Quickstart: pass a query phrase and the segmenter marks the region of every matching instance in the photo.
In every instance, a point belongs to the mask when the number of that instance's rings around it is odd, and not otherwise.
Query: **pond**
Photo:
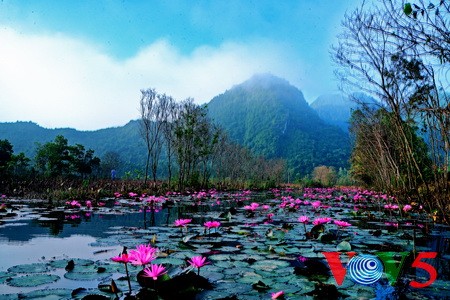
[[[64,207],[50,207],[44,202],[7,199],[0,211],[0,299],[7,299],[148,299],[375,299],[397,299],[401,294],[411,299],[444,299],[450,295],[450,234],[447,226],[433,224],[419,204],[398,207],[392,197],[368,191],[341,188],[335,189],[274,190],[259,192],[241,191],[230,193],[205,191],[188,195],[170,194],[164,197],[120,195],[99,201],[68,201]],[[149,245],[157,251],[151,264],[163,266],[165,273],[155,279],[142,277],[143,266],[114,262],[111,258],[120,255],[125,246],[128,254],[140,245]],[[190,264],[195,256],[204,256],[206,264],[198,268]],[[184,225],[175,220],[189,220]],[[207,222],[216,226],[204,227]]]

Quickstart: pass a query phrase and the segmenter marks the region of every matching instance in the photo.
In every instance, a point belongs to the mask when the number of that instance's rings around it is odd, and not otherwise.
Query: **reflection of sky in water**
[[[69,237],[61,238],[48,236],[44,237],[36,237],[24,242],[5,243],[1,240],[0,253],[0,257],[5,258],[0,261],[0,271],[3,271],[12,266],[22,264],[27,264],[41,262],[47,262],[50,260],[71,258],[85,258],[97,260],[107,258],[117,254],[121,250],[121,246],[103,247],[93,247],[88,245],[96,241],[94,237],[83,235],[73,235]],[[101,250],[108,250],[111,249],[111,251],[100,253],[94,256],[94,252]]]
[[[96,260],[108,259],[118,254],[122,249],[121,245],[104,247],[93,247],[89,244],[96,242],[97,238],[108,236],[111,227],[119,226],[144,228],[144,218],[142,212],[108,214],[96,212],[92,213],[87,217],[83,214],[76,220],[66,220],[64,213],[58,221],[44,222],[38,221],[39,215],[24,209],[16,217],[9,219],[4,218],[0,228],[0,271],[5,271],[12,266],[42,262],[47,262],[51,260],[81,258]],[[174,209],[169,215],[167,209],[154,214],[155,224],[165,224],[168,220],[172,223],[177,213]],[[60,274],[55,273],[62,278],[52,285],[52,288],[63,287],[76,288],[79,283],[65,279]],[[19,292],[18,288],[14,288],[0,283],[0,294]],[[97,254],[93,253],[102,250],[108,251]],[[150,219],[150,213],[147,213],[147,223]],[[23,287],[19,291],[27,291]],[[66,272],[62,270],[62,275]]]
[[[107,234],[103,233],[113,226],[140,227],[144,226],[143,213],[137,213],[117,214],[109,214],[93,213],[88,218],[81,216],[79,220],[71,221],[66,221],[62,220],[49,222],[40,222],[36,219],[24,218],[20,218],[16,220],[6,221],[0,228],[0,245],[6,241],[10,242],[19,241],[27,241],[38,236],[49,236],[68,237],[77,234],[87,235],[95,237],[105,237]],[[155,215],[155,223],[160,224],[165,223],[167,216],[167,210],[163,210]],[[150,214],[147,212],[147,222],[150,218]],[[174,218],[171,216],[170,221]]]
[[[121,246],[97,247],[88,246],[97,240],[93,237],[84,235],[73,235],[69,237],[59,238],[50,236],[36,237],[24,242],[8,242],[0,241],[0,257],[3,257],[0,261],[0,271],[5,271],[9,268],[16,265],[29,264],[42,262],[46,263],[52,260],[80,258],[96,260],[107,260],[121,251]],[[86,288],[97,288],[98,281],[83,281],[83,282],[71,280],[64,278],[65,269],[57,269],[52,273],[61,277],[57,282],[47,285],[53,288],[66,288],[73,289],[77,288],[81,285]],[[11,293],[21,293],[42,288],[45,286],[41,286],[30,288],[16,287],[12,287],[5,284],[0,284],[0,294]],[[96,254],[93,253],[100,250],[109,250]]]
[[[129,227],[144,228],[144,213],[136,210],[124,208],[107,209],[103,211],[82,211],[71,214],[67,212],[57,210],[50,213],[44,209],[22,206],[17,209],[9,212],[16,213],[14,217],[1,219],[0,228],[0,272],[5,271],[12,266],[37,263],[47,263],[54,260],[80,258],[84,259],[109,261],[111,257],[119,254],[122,249],[121,245],[98,247],[89,246],[96,242],[98,238],[108,237],[112,231],[120,231],[120,227]],[[149,229],[153,226],[163,226],[172,225],[176,218],[183,217],[184,212],[194,208],[178,207],[173,209],[163,209],[152,216],[151,212],[146,212],[146,224]],[[64,278],[65,270],[61,268],[48,272],[60,276],[60,280],[46,286],[50,288],[62,288],[75,289],[81,286],[85,288],[97,288],[98,281],[77,281]],[[13,287],[0,283],[0,294],[17,294],[45,288],[45,284],[33,288]],[[202,225],[203,217],[199,221]]]
[[[42,262],[46,263],[52,260],[80,258],[95,260],[107,260],[121,252],[122,246],[93,247],[89,244],[96,242],[96,238],[106,237],[109,229],[114,226],[137,227],[144,227],[143,213],[136,212],[123,214],[119,213],[109,214],[94,212],[88,218],[83,214],[75,220],[66,220],[64,214],[58,221],[44,222],[38,221],[39,215],[25,209],[14,218],[10,219],[3,219],[4,223],[0,227],[0,271],[5,271],[12,266]],[[57,269],[52,273],[61,277],[58,281],[48,285],[52,288],[65,288],[74,289],[82,286],[86,288],[97,288],[98,280],[81,282],[64,278],[65,269]],[[12,287],[5,284],[0,284],[0,294],[11,293],[21,293],[44,288],[40,286],[34,288]],[[169,216],[170,221],[175,218],[174,213],[169,214],[166,209],[154,215],[156,224],[166,223]],[[151,215],[147,212],[147,222]],[[100,250],[107,250],[106,253]],[[95,254],[98,250],[101,253]]]

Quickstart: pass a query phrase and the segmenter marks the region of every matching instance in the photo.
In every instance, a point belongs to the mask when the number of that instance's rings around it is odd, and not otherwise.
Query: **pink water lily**
[[[204,223],[204,226],[208,228],[209,229],[213,228],[217,228],[222,224],[218,221],[208,221]]]
[[[408,211],[412,210],[412,206],[408,204],[407,204],[401,209],[405,212],[409,212]]]
[[[198,270],[198,274],[199,276],[200,268],[202,267],[209,263],[210,262],[206,262],[206,257],[199,256],[195,256],[190,259],[192,260],[188,260],[188,263],[193,267],[197,268]]]
[[[394,204],[388,204],[384,205],[384,208],[390,210],[395,210],[399,208],[399,206]]]
[[[309,218],[308,216],[300,216],[298,219],[299,222],[303,223],[303,225],[305,233],[306,233],[306,223],[308,223],[310,219]]]
[[[156,258],[156,254],[158,250],[157,248],[154,248],[149,245],[142,244],[138,246],[137,245],[136,249],[130,250],[129,257],[129,261],[134,265],[145,265],[149,263]]]
[[[125,264],[129,262],[130,261],[129,256],[127,253],[123,253],[111,258],[114,262],[125,263]]]
[[[319,225],[327,223],[331,221],[332,219],[328,217],[320,217],[322,218],[318,218],[314,219],[312,223],[315,225]]]
[[[157,280],[157,277],[166,273],[166,272],[165,268],[162,265],[152,264],[150,266],[144,269],[144,274],[143,276],[147,277],[151,277],[153,280]]]
[[[127,265],[130,260],[130,258],[126,251],[126,247],[124,247],[123,252],[117,256],[111,258],[111,260],[115,261],[116,262],[122,263],[124,264],[127,278],[129,290],[130,295],[131,293],[131,285],[130,278]]]
[[[244,206],[244,209],[247,210],[253,211],[257,209],[259,206],[259,204],[255,202],[254,202],[249,205]]]
[[[277,299],[282,299],[284,297],[284,293],[283,291],[279,291],[271,294],[271,298],[272,300]]]
[[[81,207],[81,205],[78,201],[74,200],[70,201],[66,201],[66,205],[73,207],[71,208],[76,208],[77,206],[77,208]]]
[[[300,223],[304,223],[304,224],[308,223],[310,219],[309,218],[308,216],[300,216],[298,219],[298,220]]]
[[[321,205],[321,201],[315,201],[311,203],[312,207],[315,209],[319,208]]]
[[[211,228],[216,228],[216,232],[217,232],[217,228],[222,224],[218,221],[208,221],[204,223],[204,225],[208,230],[210,234]]]
[[[351,226],[351,224],[345,221],[335,220],[334,223],[335,224],[340,227],[347,227]]]
[[[191,223],[192,219],[178,219],[176,220],[175,221],[175,226],[178,227],[183,227],[187,226],[187,224]]]

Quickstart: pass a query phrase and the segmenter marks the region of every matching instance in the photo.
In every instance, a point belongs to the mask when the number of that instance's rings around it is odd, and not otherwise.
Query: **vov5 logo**
[[[341,286],[347,273],[353,281],[365,285],[369,285],[378,281],[382,276],[384,272],[391,285],[395,283],[404,265],[405,260],[410,252],[379,252],[375,255],[365,254],[358,254],[355,252],[347,252],[346,254],[350,259],[346,267],[344,267],[340,258],[341,252],[322,252],[326,259],[337,284]],[[423,288],[432,284],[437,279],[437,270],[431,265],[421,260],[424,259],[433,259],[437,256],[437,252],[420,252],[410,267],[425,270],[429,275],[429,279],[425,282],[411,281],[409,286],[416,288]],[[400,262],[393,257],[400,254]]]

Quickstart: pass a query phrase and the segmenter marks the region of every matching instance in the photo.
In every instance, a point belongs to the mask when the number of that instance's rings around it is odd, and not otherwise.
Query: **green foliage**
[[[15,177],[13,178],[23,177],[27,176],[29,172],[29,165],[30,159],[26,157],[24,153],[22,152],[17,155],[14,155],[13,146],[9,141],[5,139],[6,140],[0,140],[0,177],[4,178]]]
[[[123,126],[103,129],[92,131],[78,131],[73,129],[65,128],[49,129],[41,127],[34,123],[28,122],[0,123],[0,136],[9,140],[14,147],[15,151],[24,153],[26,157],[35,157],[37,149],[37,145],[53,141],[59,135],[63,136],[73,143],[82,145],[88,149],[94,150],[96,155],[102,158],[109,152],[114,152],[118,154],[117,165],[113,166],[117,173],[118,177],[121,177],[125,171],[140,168],[145,164],[146,153],[144,144],[139,134],[139,126],[138,121],[131,121]],[[104,177],[109,178],[111,169],[106,169],[110,166],[102,166],[102,173]]]
[[[405,14],[409,16],[412,12],[413,11],[412,8],[411,3],[406,3],[405,2],[404,7],[403,9]]]
[[[83,145],[77,144],[73,146],[68,145],[68,140],[60,135],[55,138],[54,142],[49,142],[42,145],[38,145],[37,153],[35,158],[36,166],[43,175],[48,177],[69,176],[79,176],[84,177],[91,174],[94,170],[98,168],[100,164],[100,159],[94,155],[94,151],[90,149],[86,151]]]
[[[3,175],[7,173],[7,169],[8,165],[12,158],[13,154],[13,147],[9,141],[7,140],[0,140],[0,175]]]

